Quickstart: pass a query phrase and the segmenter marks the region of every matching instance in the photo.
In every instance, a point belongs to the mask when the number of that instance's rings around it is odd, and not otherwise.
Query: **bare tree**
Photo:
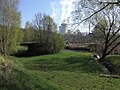
[[[99,56],[98,61],[104,63],[104,66],[110,71],[114,71],[112,67],[108,67],[105,62],[105,57],[111,53],[114,49],[120,45],[120,0],[104,0],[106,1],[100,0],[78,0],[78,1],[74,3],[75,7],[75,10],[72,12],[73,16],[74,25],[78,26],[82,23],[87,23],[87,24],[91,23],[92,27],[94,27],[94,29],[93,33],[92,33],[95,38],[98,43],[99,41],[99,45],[102,45],[102,48],[97,48],[99,52],[100,51],[102,52],[98,53],[100,57]]]
[[[74,19],[73,20],[77,22],[73,24],[77,24],[78,25],[90,19],[95,16],[95,15],[100,13],[101,12],[105,10],[112,10],[112,9],[117,7],[117,9],[120,8],[120,0],[104,0],[106,1],[100,0],[79,0],[75,2],[74,1],[75,9],[72,13],[74,15]],[[118,11],[118,15],[119,13],[120,11]]]
[[[100,19],[101,18],[97,19],[96,20],[96,24],[91,23],[94,25],[95,25],[94,30],[92,32],[95,42],[95,43],[99,43],[97,44],[102,47],[100,48],[101,47],[98,48],[97,48],[99,52],[95,52],[98,54],[99,54],[100,58],[99,59],[100,61],[104,60],[104,58],[112,52],[116,47],[120,45],[120,32],[119,34],[120,28],[118,24],[120,23],[118,23],[118,19],[115,14],[112,14],[108,15],[110,13],[107,13],[107,16],[104,12],[105,15],[106,16],[104,16]]]
[[[120,33],[120,8],[119,4],[120,6],[120,1],[118,0],[105,0],[107,1],[99,0],[80,0],[74,3],[75,5],[75,10],[73,12],[73,18],[74,16],[73,20],[75,25],[78,26],[82,23],[84,22],[89,23],[93,24],[92,25],[92,27],[96,27],[100,29],[98,30],[102,33],[102,37],[104,42],[104,47],[102,55],[99,55],[102,57],[98,60],[102,60],[116,48],[120,43],[118,40],[119,40],[120,36],[119,31]],[[110,47],[112,46],[112,47],[110,50],[109,47]]]
[[[50,32],[57,31],[57,25],[56,24],[50,16],[44,14],[44,15],[40,13],[38,13],[35,15],[35,19],[33,21],[33,27],[36,31],[37,32],[36,35],[37,35],[40,42],[43,43],[47,40],[49,41],[48,38],[49,40],[49,36]]]

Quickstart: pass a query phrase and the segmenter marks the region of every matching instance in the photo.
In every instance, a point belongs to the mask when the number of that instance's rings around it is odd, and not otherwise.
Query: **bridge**
[[[29,55],[38,55],[47,54],[47,50],[46,46],[50,43],[45,43],[31,42],[24,42],[19,45],[24,46],[28,47],[27,48],[26,54],[27,53]]]
[[[34,45],[39,44],[36,42],[24,42],[20,43],[21,46],[25,46]]]
[[[37,51],[43,47],[43,45],[47,45],[44,43],[45,44],[41,43],[42,44],[35,42],[24,42],[19,45],[23,46],[27,46],[28,48],[27,52],[28,51],[32,51],[30,52]]]

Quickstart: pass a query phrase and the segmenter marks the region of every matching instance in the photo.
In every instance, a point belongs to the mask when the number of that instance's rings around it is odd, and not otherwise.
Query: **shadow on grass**
[[[19,57],[31,57],[33,56],[46,55],[50,53],[41,53],[31,52],[27,50],[20,50],[16,53],[12,54],[12,56]]]
[[[30,61],[32,60],[25,61],[23,62],[26,68],[30,70],[34,70],[47,71],[77,71],[89,73],[94,73],[99,72],[100,68],[96,63],[96,62],[93,61],[91,57],[87,56],[88,57],[84,56],[82,57],[78,57],[70,56],[72,57],[64,58],[50,58],[49,60],[43,59],[38,60],[34,60]]]

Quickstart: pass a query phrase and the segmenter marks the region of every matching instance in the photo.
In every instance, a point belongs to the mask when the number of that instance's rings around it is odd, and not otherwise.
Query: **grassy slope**
[[[0,81],[1,79],[0,84],[0,90],[56,90],[57,88],[57,86],[53,83],[50,82],[46,79],[42,77],[40,77],[34,73],[29,70],[28,70],[25,68],[24,67],[18,60],[13,59],[13,58],[8,60],[7,58],[7,60],[3,59],[0,55]],[[6,65],[8,66],[4,66],[4,64]],[[10,68],[11,67],[13,68]]]
[[[119,90],[120,88],[120,79],[107,78],[103,77],[99,77],[100,70],[99,65],[95,62],[94,62],[90,56],[92,54],[88,53],[70,52],[62,52],[64,53],[60,53],[52,55],[36,56],[32,57],[20,58],[15,58],[15,59],[20,61],[27,70],[31,73],[39,78],[43,78],[48,82],[54,84],[58,89],[67,90]]]

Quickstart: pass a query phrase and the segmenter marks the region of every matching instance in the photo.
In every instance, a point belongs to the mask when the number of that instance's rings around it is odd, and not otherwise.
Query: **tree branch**
[[[116,2],[99,2],[102,3],[113,4],[117,4],[115,5],[120,4],[120,1],[119,0]]]
[[[120,38],[120,35],[114,39],[107,47],[111,46],[116,40]]]
[[[116,5],[120,4],[120,1],[116,1],[118,2],[99,2],[102,3],[107,3],[105,6],[100,9],[89,16],[81,21],[80,23],[79,21],[79,24],[89,19],[95,15],[96,14],[100,12],[110,5],[112,4],[116,4]]]
[[[109,41],[120,31],[120,27],[109,39]]]
[[[104,9],[109,6],[109,3],[107,4],[103,7],[89,16],[81,21],[80,23],[79,21],[79,24],[89,19],[94,16],[94,15],[98,13]]]
[[[112,49],[108,51],[106,55],[109,55],[119,44],[120,46],[120,42],[116,44]]]

